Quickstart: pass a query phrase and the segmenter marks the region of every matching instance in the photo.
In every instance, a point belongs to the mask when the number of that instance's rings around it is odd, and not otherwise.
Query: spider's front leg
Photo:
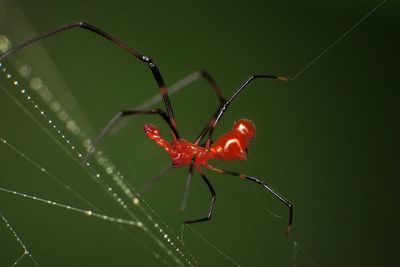
[[[4,60],[5,58],[34,43],[52,36],[72,29],[79,28],[83,29],[98,35],[107,40],[112,42],[118,47],[129,53],[137,59],[147,64],[151,71],[156,81],[159,88],[167,111],[167,115],[169,119],[169,123],[175,128],[176,124],[175,119],[173,112],[172,106],[169,99],[167,88],[159,70],[154,61],[149,57],[144,55],[121,40],[97,27],[88,23],[81,21],[82,22],[73,23],[62,26],[56,29],[43,34],[26,41],[23,43],[9,50],[5,53],[0,56],[0,61]]]

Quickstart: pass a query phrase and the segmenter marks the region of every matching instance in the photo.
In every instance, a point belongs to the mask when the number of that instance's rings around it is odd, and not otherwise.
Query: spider
[[[158,115],[167,123],[172,132],[173,141],[166,141],[161,135],[159,128],[151,124],[144,124],[144,130],[145,134],[168,153],[171,158],[173,168],[185,166],[189,167],[187,179],[191,179],[194,169],[198,172],[209,189],[211,196],[210,205],[206,216],[199,219],[185,221],[186,224],[196,223],[210,220],[212,216],[216,199],[216,193],[212,185],[203,172],[203,168],[222,174],[236,176],[259,184],[285,205],[289,210],[289,222],[284,234],[288,234],[291,228],[293,219],[293,205],[261,179],[256,177],[217,168],[207,163],[210,159],[227,161],[246,160],[248,148],[256,130],[254,123],[246,119],[241,119],[235,122],[231,130],[221,136],[214,143],[212,137],[216,126],[230,105],[235,99],[253,80],[261,79],[288,80],[284,77],[271,75],[252,75],[242,83],[229,99],[225,99],[222,95],[221,90],[208,72],[204,71],[199,72],[200,77],[209,82],[215,91],[220,103],[217,109],[194,142],[189,141],[181,137],[177,129],[173,109],[169,99],[168,91],[160,72],[154,61],[150,58],[142,54],[119,39],[108,33],[86,22],[80,22],[65,25],[52,31],[43,34],[27,41],[9,50],[0,57],[0,61],[23,48],[50,36],[75,28],[80,28],[96,34],[110,41],[144,63],[149,67],[160,90],[166,111],[159,109],[125,110],[117,113],[96,138],[83,161],[86,162],[96,145],[113,127],[121,118],[136,115]]]

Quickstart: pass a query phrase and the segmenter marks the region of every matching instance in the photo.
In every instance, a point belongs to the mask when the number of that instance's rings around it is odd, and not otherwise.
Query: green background
[[[85,20],[120,38],[156,61],[168,86],[198,69],[207,69],[214,77],[227,97],[251,74],[260,73],[283,75],[292,78],[330,46],[335,45],[294,80],[287,82],[256,81],[230,107],[216,130],[216,136],[228,130],[236,119],[245,118],[253,120],[257,127],[257,135],[252,144],[248,161],[239,163],[215,162],[214,165],[260,177],[293,202],[295,207],[294,227],[289,237],[282,234],[286,226],[287,210],[263,189],[237,178],[206,172],[219,196],[212,221],[191,226],[210,242],[212,247],[187,227],[184,231],[185,248],[197,259],[199,266],[232,266],[232,262],[218,252],[217,248],[242,266],[392,266],[396,264],[398,245],[397,197],[399,172],[398,161],[398,64],[399,4],[388,0],[339,42],[333,43],[377,5],[378,1],[173,1],[0,1],[0,34],[6,34],[14,45],[38,34],[68,23]],[[13,67],[25,61],[32,66],[33,75],[43,79],[52,93],[81,127],[93,138],[117,111],[137,106],[159,91],[146,66],[97,36],[81,30],[74,30],[33,45],[4,62],[13,75],[19,76]],[[112,223],[0,191],[0,210],[23,241],[40,266],[159,266],[175,264],[149,237],[136,228],[122,231]],[[90,178],[84,168],[66,153],[3,92],[8,90],[56,139],[61,140],[6,78],[0,74],[1,136],[104,211],[107,215],[126,218],[126,214]],[[102,148],[133,187],[140,187],[169,163],[168,156],[142,134],[142,123],[149,122],[159,125],[168,138],[168,130],[159,118],[146,117],[135,120],[116,135],[105,138]],[[142,196],[176,235],[180,235],[182,221],[203,216],[208,208],[209,193],[197,174],[193,178],[187,209],[183,212],[179,209],[187,170],[172,171]],[[0,187],[85,209],[89,207],[7,146],[0,145]],[[192,141],[219,104],[207,84],[202,80],[171,97],[180,133]],[[23,250],[2,221],[0,227],[0,266],[11,266],[22,254]],[[24,257],[17,266],[34,266],[29,257]],[[29,87],[29,80],[20,79],[20,87]],[[63,126],[54,114],[48,111],[55,124]],[[285,218],[279,219],[271,215],[265,207]],[[161,260],[154,257],[149,251],[161,253]],[[39,97],[32,93],[32,97],[45,108]],[[65,130],[75,145],[79,142]]]

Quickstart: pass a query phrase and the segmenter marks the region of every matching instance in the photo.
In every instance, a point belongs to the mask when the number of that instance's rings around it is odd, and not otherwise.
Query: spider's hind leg
[[[243,179],[246,179],[256,183],[260,185],[271,193],[275,197],[285,205],[289,210],[289,216],[288,225],[285,231],[286,236],[290,231],[292,226],[293,220],[293,206],[287,199],[282,196],[277,192],[269,185],[264,181],[256,177],[251,176],[230,171],[226,170],[223,170],[212,167],[209,168],[209,169],[222,174],[237,176]]]

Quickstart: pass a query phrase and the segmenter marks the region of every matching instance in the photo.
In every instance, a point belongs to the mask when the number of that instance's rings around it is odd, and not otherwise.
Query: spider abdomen
[[[250,143],[255,134],[256,129],[254,124],[249,120],[245,119],[241,119],[234,123],[231,131],[228,132],[221,136],[212,144],[211,149],[212,154],[215,155],[212,157],[216,159],[227,160],[247,160],[247,150]]]

